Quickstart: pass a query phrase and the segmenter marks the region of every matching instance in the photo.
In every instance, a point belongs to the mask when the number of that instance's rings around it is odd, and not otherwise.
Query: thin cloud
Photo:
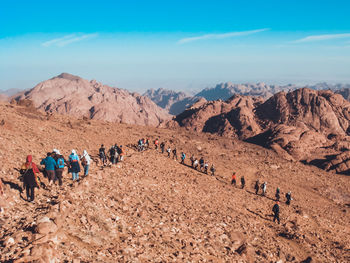
[[[93,38],[98,36],[98,34],[96,33],[94,34],[87,34],[81,35],[73,34],[67,35],[63,37],[50,40],[43,43],[42,42],[42,46],[46,47],[53,46],[63,47],[75,42],[77,42],[88,39]]]
[[[341,34],[333,34],[315,35],[307,36],[307,37],[300,39],[294,41],[294,43],[301,43],[308,42],[319,41],[323,41],[337,39],[346,38],[350,38],[350,33],[345,33]]]
[[[253,30],[247,31],[235,32],[231,32],[219,34],[209,34],[193,37],[180,39],[178,42],[179,44],[183,44],[196,41],[205,40],[218,39],[222,39],[234,37],[249,35],[265,31],[269,30],[268,28],[264,28],[264,29]]]

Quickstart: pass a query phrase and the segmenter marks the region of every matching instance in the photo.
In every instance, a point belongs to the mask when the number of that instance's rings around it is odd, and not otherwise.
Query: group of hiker
[[[22,166],[20,170],[23,182],[23,186],[26,191],[27,200],[34,203],[34,197],[35,187],[40,187],[39,176],[41,171],[48,180],[49,187],[57,181],[59,186],[62,186],[63,172],[65,167],[68,167],[68,173],[72,173],[72,182],[79,181],[79,174],[81,171],[80,165],[83,165],[84,176],[87,176],[89,172],[89,167],[92,160],[86,150],[84,150],[82,155],[78,156],[77,152],[73,149],[67,160],[61,155],[59,150],[55,149],[53,151],[46,154],[46,157],[41,160],[40,165],[44,165],[44,169],[39,169],[36,164],[32,161],[32,156],[28,155],[25,162]],[[108,151],[108,155],[106,154],[106,150],[103,144],[102,144],[98,151],[98,155],[103,167],[108,164],[108,159],[112,165],[124,160],[123,159],[125,154],[124,146],[116,144],[112,145]],[[209,166],[208,162],[206,162],[202,156],[199,160],[192,154],[190,158],[192,168],[203,173],[208,174]],[[276,222],[280,223],[279,215],[280,211],[279,203],[280,199],[280,189],[278,186],[275,193],[275,203],[272,209],[274,215],[273,222],[278,221]],[[255,192],[258,196],[260,189],[262,197],[266,195],[267,187],[267,182],[260,183],[258,179],[254,186]],[[144,151],[150,147],[149,140],[147,139],[139,139],[137,145],[137,151]],[[171,153],[174,160],[178,160],[177,150],[174,146],[172,150],[170,146],[166,150],[167,156],[171,159]],[[159,146],[160,152],[164,154],[165,150],[165,142],[158,143],[160,142],[157,138],[154,142],[154,146],[157,151]],[[285,194],[286,200],[286,204],[290,205],[292,199],[291,190]],[[237,186],[237,177],[235,172],[232,173],[231,185]],[[181,160],[180,163],[185,165],[186,155],[183,151],[180,156]],[[243,175],[240,179],[242,189],[244,189],[246,182]],[[210,174],[215,177],[215,168],[213,163],[210,168]],[[0,193],[3,192],[1,183],[0,185]]]
[[[81,170],[80,163],[83,167],[84,171],[84,176],[88,175],[91,159],[89,155],[85,149],[80,157],[79,157],[74,149],[71,152],[67,160],[61,155],[59,150],[55,149],[53,151],[46,154],[46,157],[41,160],[40,165],[44,165],[44,169],[39,169],[37,165],[32,161],[32,155],[28,155],[25,163],[21,167],[20,172],[22,179],[23,183],[23,187],[26,191],[27,200],[34,203],[35,193],[35,187],[40,187],[39,175],[41,171],[48,180],[48,185],[50,186],[58,181],[58,185],[62,187],[63,172],[65,167],[68,167],[68,173],[72,173],[72,181],[79,181],[79,174]]]
[[[192,155],[190,158],[191,163],[191,167],[201,172],[208,174],[208,169],[209,165],[202,156],[199,160]],[[275,199],[276,203],[274,205],[272,210],[274,214],[273,222],[277,221],[280,223],[279,213],[280,211],[279,207],[280,195],[280,190],[278,186],[276,190]],[[254,187],[256,195],[261,188],[261,195],[264,196],[266,195],[267,187],[267,181],[260,184],[259,180],[257,180]],[[138,142],[138,146],[139,152],[149,148],[149,139],[140,139]],[[178,160],[176,147],[174,146],[172,150],[169,145],[166,149],[167,156],[171,159],[171,153],[174,160]],[[154,142],[154,146],[157,151],[159,146],[162,154],[165,152],[165,143],[161,142],[159,145],[159,140],[157,138]],[[290,205],[292,199],[291,190],[285,194],[286,200],[286,204]],[[232,173],[231,185],[237,186],[237,177],[235,172]],[[180,163],[185,165],[186,154],[183,152],[181,152],[181,159]],[[240,179],[241,184],[241,188],[244,189],[246,182],[243,175]],[[213,163],[210,168],[211,175],[215,177],[215,168]]]
[[[109,155],[106,154],[106,150],[103,144],[101,146],[99,149],[99,158],[102,164],[102,166],[106,166],[109,160],[111,164],[115,164],[120,161],[123,161],[125,153],[125,151],[122,145],[118,146],[117,142],[116,144],[112,145],[108,151],[108,153]]]
[[[209,163],[205,161],[203,157],[201,157],[198,161],[198,158],[194,157],[194,155],[193,154],[190,158],[192,168],[201,172],[208,174],[209,168]],[[166,151],[168,158],[173,158],[174,160],[178,160],[177,149],[174,145],[173,150],[169,145],[166,149]],[[160,147],[160,151],[163,155],[164,154],[165,150],[165,142],[161,142],[159,145],[159,139],[155,139],[154,144],[155,150],[158,150],[158,146]],[[147,149],[149,146],[149,140],[141,139],[138,142],[138,148],[142,147],[141,148],[142,150]],[[184,165],[185,165],[186,155],[184,152],[181,152],[180,159],[180,163]],[[214,176],[215,174],[215,168],[213,163],[210,168],[211,175]],[[145,142],[145,144],[142,143]]]

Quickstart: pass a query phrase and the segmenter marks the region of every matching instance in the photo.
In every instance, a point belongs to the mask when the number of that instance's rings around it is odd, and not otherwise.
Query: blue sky
[[[217,83],[229,81],[242,83],[263,81],[269,83],[283,84],[290,83],[304,84],[324,81],[333,82],[350,83],[350,19],[348,13],[350,9],[350,1],[297,0],[245,1],[184,1],[180,0],[146,1],[30,1],[2,0],[0,7],[0,89],[16,88],[27,89],[44,80],[64,72],[68,72],[89,79],[96,79],[103,83],[135,91],[142,92],[149,88],[165,88],[192,91],[212,86]]]

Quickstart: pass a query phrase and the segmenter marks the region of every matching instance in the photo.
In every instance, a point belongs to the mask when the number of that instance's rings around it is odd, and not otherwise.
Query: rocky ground
[[[209,134],[200,134],[180,129],[171,130],[76,119],[66,116],[43,114],[30,107],[0,104],[0,153],[1,167],[0,174],[6,191],[0,200],[3,210],[0,220],[0,262],[199,262],[350,262],[349,218],[350,210],[350,178],[280,158],[275,152],[258,146]],[[89,176],[74,185],[65,172],[63,189],[41,187],[36,193],[36,200],[34,204],[26,202],[21,194],[17,168],[23,163],[27,154],[32,154],[37,164],[47,151],[58,148],[66,157],[73,147],[81,153],[84,148],[95,158],[100,144],[110,145],[116,143],[125,145],[127,152],[125,161],[115,166],[102,168],[93,163]],[[164,140],[172,147],[176,145],[178,151],[204,158],[215,164],[218,174],[214,177],[208,176],[167,157],[153,149],[138,153],[132,145],[141,137]],[[281,225],[273,223],[271,210],[274,203],[273,198],[276,187],[281,187]],[[268,182],[267,197],[253,194],[253,185],[256,179]],[[245,176],[247,184],[244,190],[230,186],[231,172],[236,170],[238,178]],[[284,194],[290,190],[294,199],[291,206],[284,205]],[[41,181],[46,184],[46,178]]]

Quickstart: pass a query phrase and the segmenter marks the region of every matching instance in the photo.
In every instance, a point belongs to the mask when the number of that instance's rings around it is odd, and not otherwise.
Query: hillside
[[[237,138],[273,149],[286,159],[302,161],[315,164],[328,170],[335,170],[340,173],[350,174],[350,163],[347,158],[350,147],[349,129],[350,125],[350,103],[341,96],[330,91],[317,91],[304,88],[287,93],[281,92],[276,94],[266,101],[255,97],[236,95],[226,101],[212,101],[193,106],[166,124],[167,128],[180,126],[193,131],[211,133],[233,138]],[[339,153],[344,158],[338,158]]]
[[[30,107],[0,104],[0,131],[1,175],[5,188],[5,195],[0,197],[4,211],[1,215],[0,242],[0,262],[26,262],[38,260],[38,262],[62,262],[76,260],[83,262],[167,262],[171,261],[210,262],[300,262],[308,258],[315,262],[348,262],[350,258],[350,229],[349,225],[350,205],[349,178],[325,172],[315,167],[290,162],[281,158],[272,151],[252,144],[215,135],[194,133],[183,129],[171,130],[79,119],[55,114],[48,116]],[[57,147],[66,157],[74,147],[80,154],[84,148],[95,158],[100,144],[111,145],[117,143],[128,147],[125,161],[114,167],[99,168],[93,163],[89,176],[77,184],[71,186],[70,175],[64,175],[64,188],[37,189],[36,204],[28,203],[22,199],[18,188],[21,184],[16,170],[23,162],[27,154],[32,154],[36,163],[49,151]],[[217,171],[214,177],[203,174],[166,157],[153,149],[142,152],[135,151],[132,144],[142,137],[152,139],[159,138],[172,147],[176,145],[178,152],[184,151],[188,155],[202,156],[215,164]],[[283,202],[285,193],[290,190],[294,199],[290,207],[281,202],[281,226],[272,222],[271,211],[275,187],[281,187]],[[268,182],[267,198],[253,194],[253,183],[257,179]],[[231,172],[236,171],[239,179],[244,174],[248,186],[243,190],[230,186]]]
[[[25,99],[32,100],[37,108],[49,112],[56,112],[62,114],[66,114],[77,117],[84,117],[92,119],[133,124],[157,126],[166,120],[170,119],[170,115],[164,110],[156,105],[149,99],[136,93],[130,93],[126,90],[114,88],[101,84],[94,80],[90,81],[81,78],[67,73],[62,74],[49,80],[43,81],[30,90],[15,96],[16,101]]]

